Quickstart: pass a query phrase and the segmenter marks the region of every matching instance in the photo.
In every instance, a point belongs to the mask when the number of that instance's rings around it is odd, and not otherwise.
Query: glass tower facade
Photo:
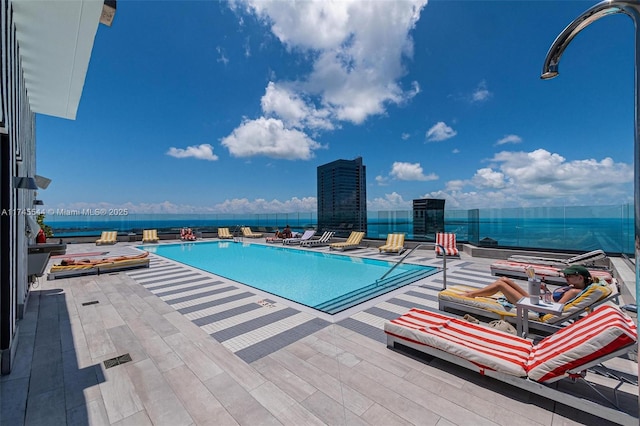
[[[334,231],[345,236],[352,231],[367,231],[366,184],[366,168],[363,164],[362,157],[351,160],[339,160],[317,167],[318,228],[319,232]]]

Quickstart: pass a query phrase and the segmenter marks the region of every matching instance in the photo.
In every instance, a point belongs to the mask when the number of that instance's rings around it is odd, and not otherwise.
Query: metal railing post
[[[447,258],[445,247],[437,243],[435,243],[435,246],[441,249],[443,254],[443,290],[446,289],[447,284],[446,281],[446,256]]]

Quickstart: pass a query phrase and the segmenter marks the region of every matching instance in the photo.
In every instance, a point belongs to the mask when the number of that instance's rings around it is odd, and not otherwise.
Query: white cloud
[[[371,211],[405,210],[412,208],[412,201],[405,201],[401,195],[395,192],[390,193],[392,194],[385,194],[384,197],[375,198],[367,201],[367,209]]]
[[[452,137],[456,136],[457,132],[443,122],[438,122],[427,131],[426,136],[427,141],[443,141]]]
[[[116,204],[105,202],[94,203],[80,202],[69,204],[60,204],[56,206],[47,206],[56,209],[67,209],[71,210],[94,209],[100,208],[105,209],[127,209],[128,214],[236,214],[281,213],[311,213],[317,211],[317,197],[292,197],[291,199],[282,201],[276,199],[272,200],[258,199],[250,200],[246,198],[230,199],[211,206],[197,206],[185,204],[175,204],[169,201],[154,203],[132,203]]]
[[[250,200],[246,198],[233,199],[222,202],[213,206],[212,210],[218,213],[251,214],[256,213],[278,213],[315,212],[317,209],[317,199],[314,197],[306,197],[300,198],[294,197],[286,201],[258,199]]]
[[[387,186],[389,183],[389,178],[381,175],[379,175],[375,177],[375,179],[379,186]]]
[[[217,57],[217,62],[221,62],[225,65],[229,64],[229,60],[226,56],[224,50],[219,45],[218,47],[217,45],[216,50],[219,55],[218,59]]]
[[[500,152],[490,159],[492,166],[478,169],[471,179],[448,182],[445,189],[425,194],[425,197],[446,198],[453,208],[495,208],[570,205],[612,205],[632,202],[633,168],[631,164],[617,163],[608,157],[601,160],[587,159],[567,161],[562,155],[541,149],[530,152]]]
[[[401,139],[403,140],[407,140],[409,139],[411,135],[408,133],[402,133],[401,135]]]
[[[260,118],[255,120],[246,120],[228,136],[221,140],[221,144],[229,150],[230,154],[236,157],[249,157],[260,155],[278,159],[295,160],[300,159],[307,160],[314,156],[313,151],[324,147],[310,138],[304,133],[295,129],[288,129],[281,120],[270,118]]]
[[[508,134],[503,137],[496,142],[496,145],[501,145],[510,143],[517,144],[522,142],[522,138],[517,135],[512,134]]]
[[[419,163],[394,162],[392,166],[392,170],[389,174],[394,178],[399,180],[412,181],[422,181],[437,180],[438,176],[433,173],[424,176],[423,169]]]
[[[486,81],[481,81],[478,85],[474,91],[471,96],[471,101],[472,103],[485,101],[491,97],[492,93],[488,90],[487,86]]]
[[[281,120],[287,128],[294,128],[301,132],[332,130],[340,126],[339,122],[363,123],[369,116],[384,114],[388,105],[405,103],[420,92],[420,85],[414,81],[408,89],[401,87],[399,80],[407,74],[402,61],[413,56],[413,41],[410,35],[427,0],[375,1],[348,0],[333,2],[321,0],[298,2],[283,2],[279,0],[236,0],[229,3],[232,9],[257,16],[289,51],[303,52],[310,59],[309,72],[294,81],[269,83],[261,100],[264,117]],[[265,155],[264,150],[244,149],[235,144],[236,149],[255,155]]]
[[[475,186],[479,188],[493,188],[498,189],[506,187],[505,176],[503,173],[495,171],[490,168],[483,168],[478,170],[477,170],[475,175],[473,176],[472,181]]]
[[[283,84],[277,84],[273,82],[269,82],[265,94],[261,100],[262,111],[267,115],[281,118],[288,127],[330,130],[334,130],[334,126],[330,119],[330,112],[327,108],[317,110],[314,105],[305,102],[298,93],[288,88]]]
[[[218,156],[213,153],[213,147],[209,144],[203,144],[196,146],[190,146],[185,149],[178,148],[172,147],[167,151],[167,155],[177,158],[193,158],[211,161],[215,161],[218,160]]]

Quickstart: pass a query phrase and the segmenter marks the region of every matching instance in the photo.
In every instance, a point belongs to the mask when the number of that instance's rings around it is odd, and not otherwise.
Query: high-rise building
[[[413,199],[413,232],[414,236],[427,241],[435,241],[435,233],[444,232],[444,219],[445,199]]]
[[[338,160],[319,166],[317,170],[318,227],[321,232],[329,230],[348,235],[349,231],[367,231],[366,186],[366,168],[363,164],[362,157],[351,160]]]

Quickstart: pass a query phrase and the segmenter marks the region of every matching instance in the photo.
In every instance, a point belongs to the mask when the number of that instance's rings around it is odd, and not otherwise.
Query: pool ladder
[[[431,245],[424,243],[420,243],[407,252],[404,256],[389,269],[383,276],[376,280],[376,283],[380,283],[397,267],[414,251],[420,247]],[[434,245],[442,250],[443,254],[443,267],[442,265],[443,273],[443,289],[446,289],[446,257],[447,257],[445,248],[441,245],[436,243]]]
[[[244,225],[236,225],[236,226],[233,231],[232,236],[233,234],[233,241],[234,243],[239,242],[243,242],[243,238],[242,227],[244,227]]]

